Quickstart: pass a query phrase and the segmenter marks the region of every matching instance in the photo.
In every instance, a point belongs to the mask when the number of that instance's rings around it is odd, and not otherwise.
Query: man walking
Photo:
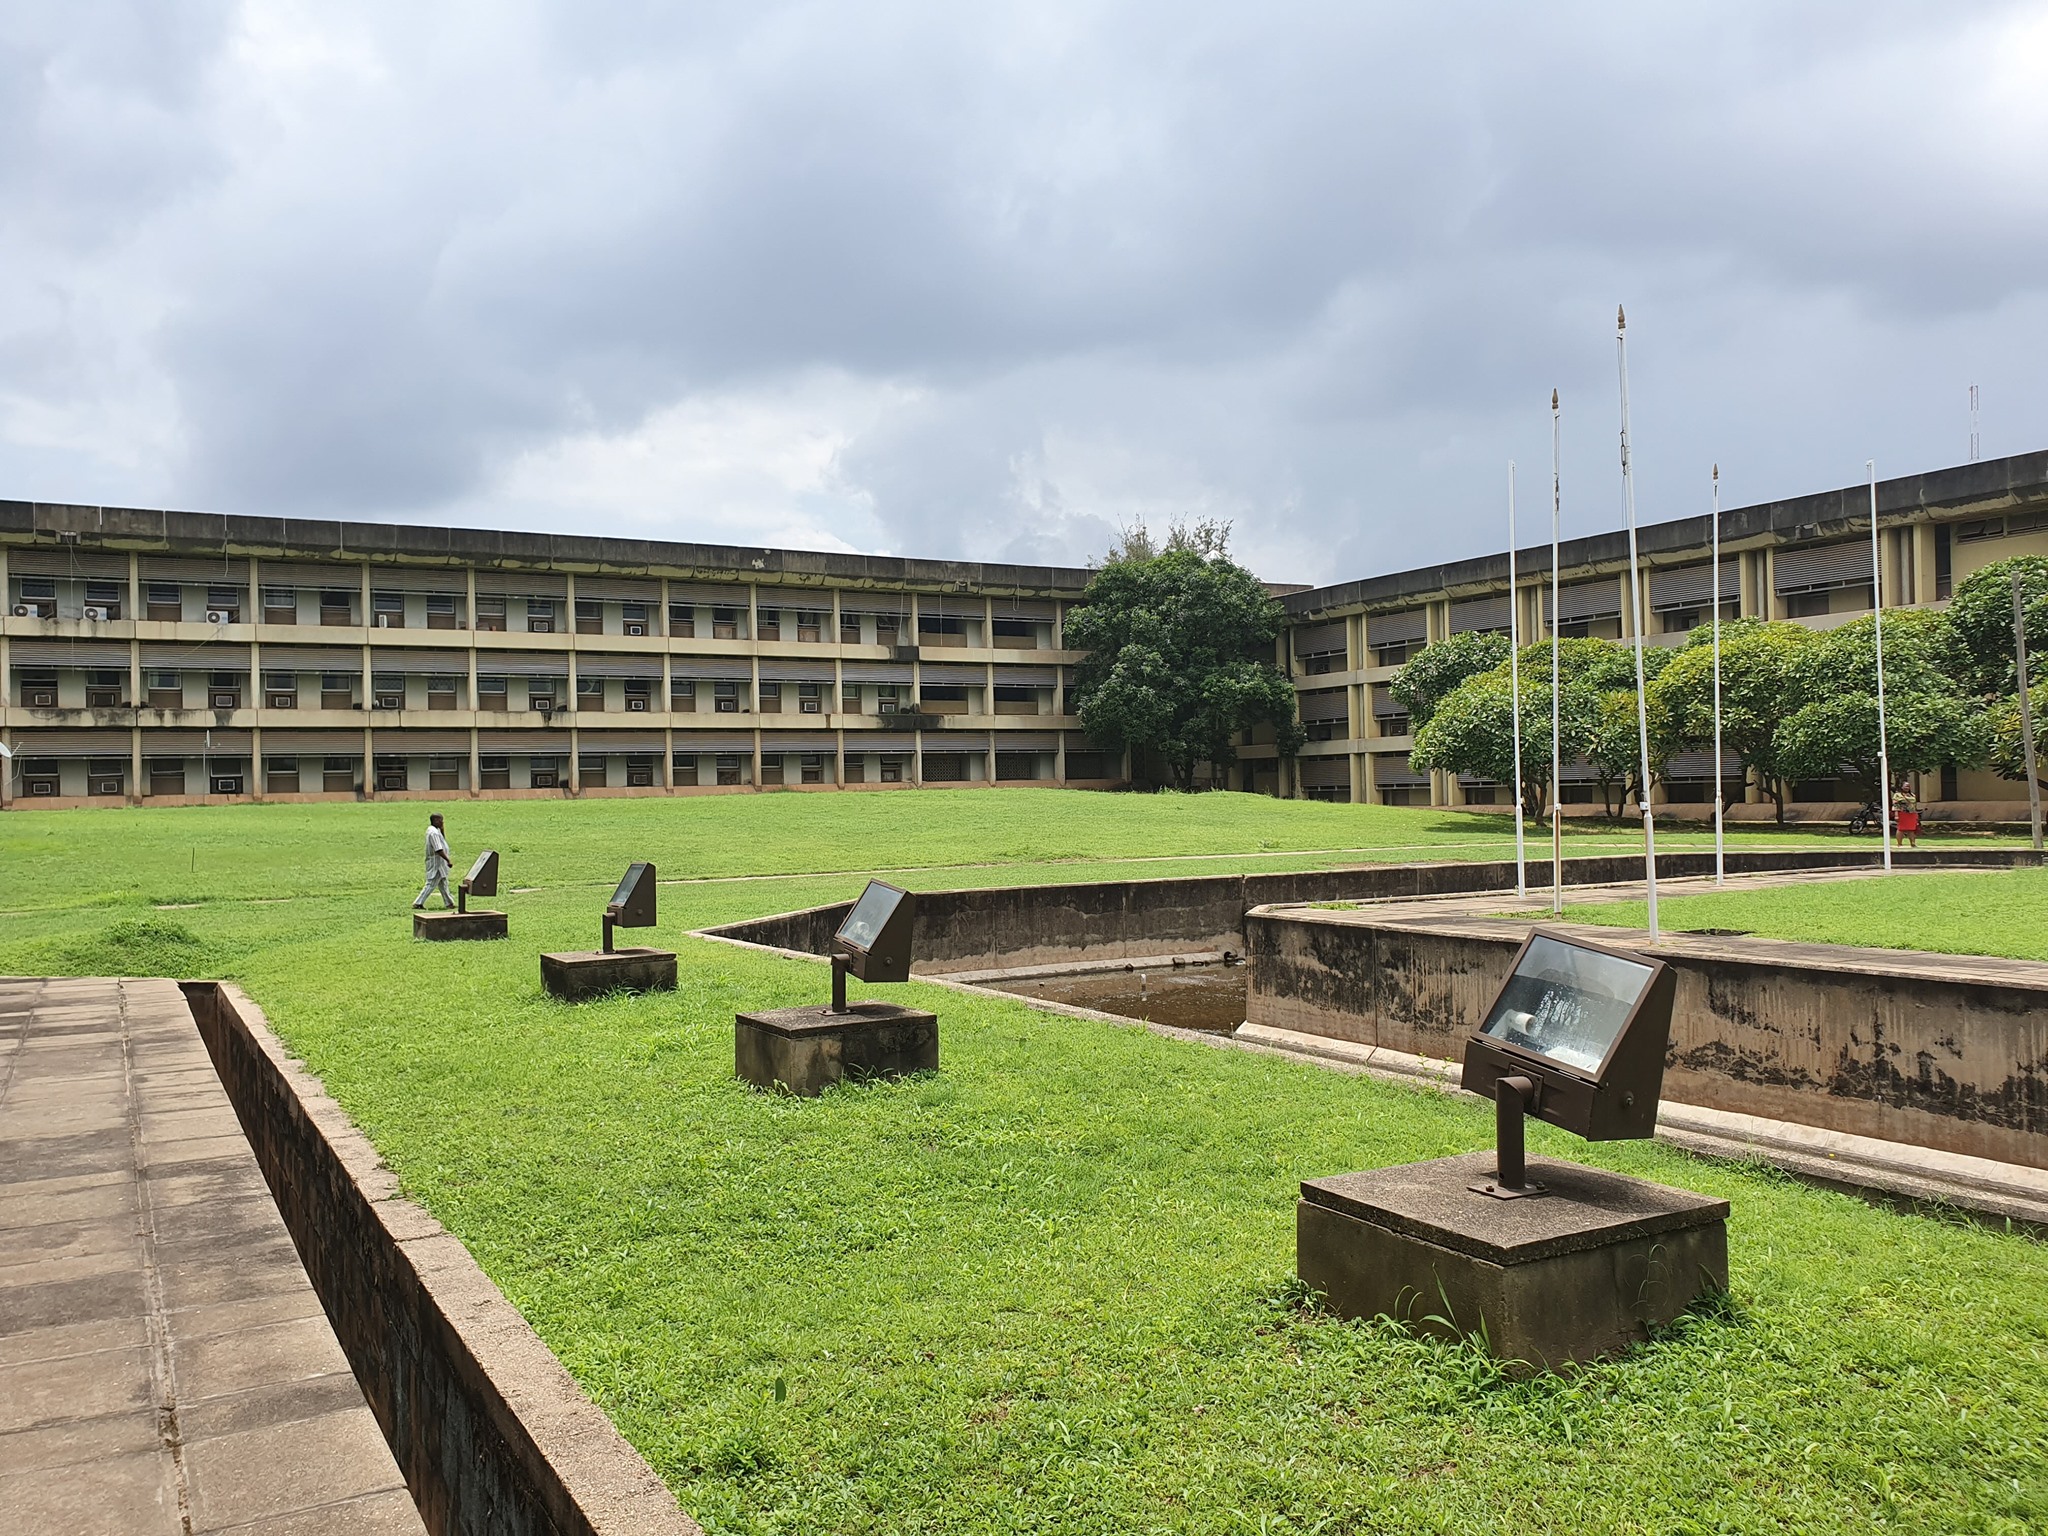
[[[438,889],[446,909],[453,909],[456,904],[449,891],[448,879],[452,866],[449,848],[444,831],[443,816],[432,813],[425,843],[425,868],[426,882],[412,906],[415,911],[424,910],[428,895]]]

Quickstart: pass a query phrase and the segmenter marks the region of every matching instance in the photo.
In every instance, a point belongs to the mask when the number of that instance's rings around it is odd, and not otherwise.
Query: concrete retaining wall
[[[396,1178],[316,1080],[288,1058],[253,1004],[234,987],[209,982],[184,984],[195,1020],[320,1299],[430,1530],[437,1536],[701,1536],[662,1482],[588,1398],[458,1241],[420,1208],[398,1196]]]
[[[1210,876],[989,888],[919,893],[914,953],[916,970],[927,974],[1157,955],[1184,950],[1245,950],[1244,914],[1254,906],[1276,903],[1382,899],[1510,889],[1514,882],[1513,862],[1455,863],[1369,864],[1325,871]],[[824,955],[852,903],[844,902],[712,928],[705,932],[772,947]],[[1759,850],[1730,853],[1726,865],[1733,874],[1866,866],[1878,861],[1877,849],[1847,845],[1817,850]],[[1896,863],[2006,867],[2036,861],[2031,851],[2007,849],[1897,851]],[[1639,855],[1565,859],[1566,884],[1599,884],[1642,878]],[[1659,872],[1668,878],[1713,873],[1711,853],[1684,852],[1660,857]],[[1547,859],[1528,865],[1531,885],[1548,885],[1552,866]]]
[[[1663,1093],[1679,1102],[2048,1169],[2048,965],[1977,957],[1925,955],[1757,939],[1666,937],[1656,951],[1679,972]],[[1369,913],[1253,912],[1247,917],[1248,1022],[1437,1058],[1457,1058],[1503,981],[1529,923],[1478,918],[1373,920]],[[1627,944],[1628,933],[1565,926],[1602,942]]]

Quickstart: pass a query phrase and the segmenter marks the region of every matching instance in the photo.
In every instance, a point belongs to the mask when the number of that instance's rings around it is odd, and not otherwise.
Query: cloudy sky
[[[1085,561],[1131,521],[1230,518],[1240,556],[1270,580],[1331,581],[1499,547],[1512,457],[1532,523],[1547,513],[1550,389],[1563,391],[1566,532],[1619,525],[1613,310],[1627,303],[1639,505],[1646,520],[1705,510],[1708,465],[1720,461],[1727,505],[1808,491],[1966,459],[1969,385],[1982,385],[1984,456],[2048,447],[2048,19],[2044,5],[1766,4],[960,3],[591,0],[392,3],[23,0],[0,13],[0,497],[468,524],[976,558]]]

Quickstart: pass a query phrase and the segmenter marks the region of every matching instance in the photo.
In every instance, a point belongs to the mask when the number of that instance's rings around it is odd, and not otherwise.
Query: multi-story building
[[[16,754],[0,796],[46,804],[350,797],[687,794],[752,789],[1031,782],[1106,787],[1127,779],[1130,763],[1091,747],[1070,710],[1062,622],[1092,574],[1084,569],[960,563],[684,544],[0,502],[1,738]],[[1507,631],[1511,603],[1506,553],[1318,588],[1280,589],[1290,624],[1282,646],[1310,741],[1292,766],[1255,735],[1222,780],[1244,789],[1365,803],[1457,806],[1505,803],[1506,787],[1410,770],[1411,732],[1387,684],[1416,649],[1459,631]],[[1871,611],[1868,492],[1859,486],[1722,513],[1722,570],[1711,571],[1708,516],[1651,524],[1639,530],[1645,640],[1678,645],[1715,609],[1827,627]],[[2013,554],[2048,554],[2048,452],[1880,482],[1878,495],[1885,606],[1938,606],[1978,567]],[[1521,633],[1630,637],[1626,536],[1618,531],[1562,545],[1558,613],[1551,615],[1548,543],[1518,553],[1514,596]],[[2024,798],[2024,787],[1966,769],[1922,786],[1927,800],[1993,802]],[[1652,799],[1701,806],[1711,797],[1712,761],[1698,754],[1672,762]],[[1592,800],[1590,770],[1567,766],[1565,803]],[[1799,785],[1796,798],[1836,801],[1841,785]]]
[[[1288,658],[1309,740],[1296,766],[1301,794],[1375,804],[1504,805],[1513,797],[1507,786],[1411,770],[1411,725],[1388,686],[1403,663],[1425,644],[1465,631],[1509,631],[1509,556],[1505,552],[1287,594]],[[1869,488],[1858,485],[1789,500],[1723,511],[1721,570],[1712,570],[1710,514],[1639,528],[1641,628],[1647,644],[1682,645],[1718,604],[1723,617],[1753,616],[1828,628],[1873,611]],[[1876,487],[1884,607],[1945,607],[1955,585],[1983,566],[2014,555],[2048,555],[2048,453],[2033,453],[1884,481]],[[1551,550],[1547,541],[1517,552],[1512,600],[1526,642],[1557,634],[1631,639],[1638,628],[1629,611],[1627,535],[1617,531],[1562,543],[1556,615],[1551,614]],[[1981,771],[1951,769],[1921,785],[1925,800],[1982,803],[2024,800],[2025,787]],[[1711,752],[1673,759],[1651,800],[1704,812],[1712,797]],[[1567,764],[1560,797],[1568,805],[1595,799],[1590,768]],[[1855,792],[1849,786],[1823,781],[1794,786],[1794,801],[1838,802]],[[1271,747],[1244,749],[1250,772]],[[1731,784],[1738,765],[1725,760]]]
[[[236,517],[0,502],[0,674],[7,682],[0,734],[15,754],[5,796],[45,804],[469,795],[694,793],[743,788],[1038,782],[1104,786],[1125,778],[1125,764],[1089,747],[1064,702],[1073,653],[1060,648],[1063,610],[1080,597],[1090,572],[604,539]]]

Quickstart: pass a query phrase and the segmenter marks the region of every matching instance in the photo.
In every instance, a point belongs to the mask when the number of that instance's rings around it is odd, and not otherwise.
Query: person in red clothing
[[[1900,838],[1911,848],[1917,848],[1921,819],[1918,800],[1910,779],[1901,779],[1892,794],[1892,805],[1895,828]]]

